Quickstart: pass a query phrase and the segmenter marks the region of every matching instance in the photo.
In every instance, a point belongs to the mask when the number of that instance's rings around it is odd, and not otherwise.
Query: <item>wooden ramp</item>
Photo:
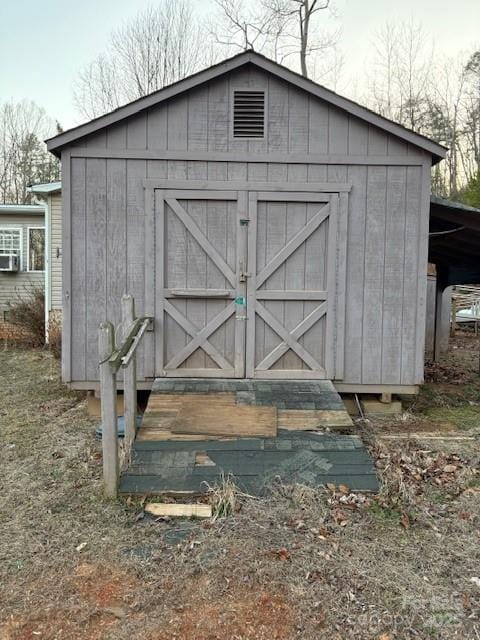
[[[377,491],[378,485],[374,465],[359,436],[327,432],[353,426],[342,401],[330,381],[289,381],[203,380],[161,380],[156,382],[132,451],[131,466],[122,474],[120,490],[124,494],[156,494],[180,496],[200,494],[229,475],[241,490],[258,495],[263,495],[274,482],[295,483],[317,486],[329,483],[346,485],[353,490]]]
[[[275,437],[277,429],[296,430],[320,430],[352,427],[352,422],[340,397],[330,381],[264,381],[242,380],[208,380],[202,379],[180,380],[162,379],[155,382],[137,439],[141,441],[164,440],[207,440],[219,438],[248,437]]]

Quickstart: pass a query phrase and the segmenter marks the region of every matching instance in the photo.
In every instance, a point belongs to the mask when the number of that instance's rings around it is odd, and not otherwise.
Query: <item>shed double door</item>
[[[154,201],[155,219],[155,375],[160,377],[303,378],[321,379],[334,376],[334,328],[338,194],[327,193],[230,190],[156,189]]]

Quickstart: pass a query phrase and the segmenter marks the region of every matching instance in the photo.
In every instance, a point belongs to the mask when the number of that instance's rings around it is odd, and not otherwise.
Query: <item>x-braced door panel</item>
[[[260,378],[309,378],[316,379],[334,376],[334,313],[336,286],[337,221],[338,194],[249,192],[249,203],[247,329],[246,376]]]
[[[245,297],[245,283],[239,268],[245,263],[246,241],[245,230],[240,224],[242,196],[233,191],[156,190],[155,205],[156,246],[160,249],[156,254],[156,269],[155,286],[156,294],[155,313],[158,325],[156,343],[156,375],[178,377],[243,377],[245,373],[245,319],[244,306],[237,303]]]
[[[146,249],[146,265],[154,264],[153,275],[148,274],[146,300],[155,317],[155,375],[179,377],[220,377],[341,379],[343,375],[343,350],[347,221],[347,193],[315,193],[310,190],[287,192],[265,185],[267,191],[229,190],[226,182],[226,189],[156,189],[150,199],[154,234]]]

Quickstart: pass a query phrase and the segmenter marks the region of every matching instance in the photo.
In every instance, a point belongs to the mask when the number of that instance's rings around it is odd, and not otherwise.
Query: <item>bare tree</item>
[[[480,50],[476,50],[470,57],[465,67],[467,89],[465,93],[465,100],[464,104],[465,108],[466,132],[466,143],[472,159],[472,166],[470,172],[469,179],[473,179],[478,174],[480,174]]]
[[[433,43],[420,23],[411,22],[396,25],[388,24],[375,36],[373,44],[374,57],[369,65],[373,72],[368,79],[369,90],[366,101],[379,113],[420,133],[425,125],[425,117],[428,111],[427,91],[433,66],[434,52]]]
[[[220,26],[213,29],[217,42],[228,47],[243,49],[253,49],[271,56],[276,61],[286,63],[291,56],[298,56],[299,65],[302,75],[309,77],[308,58],[318,52],[334,47],[338,39],[338,33],[320,29],[314,18],[317,14],[330,8],[330,0],[261,0],[253,4],[244,0],[215,0],[220,16]]]
[[[42,140],[60,129],[59,125],[49,118],[44,110],[34,103],[26,100],[19,103],[8,102],[0,105],[0,202],[5,203],[29,203],[30,195],[27,191],[27,186],[35,182],[46,182],[59,179],[59,162],[48,152]]]
[[[375,36],[373,60],[366,66],[373,70],[369,80],[369,91],[365,101],[375,110],[387,117],[394,120],[447,146],[449,150],[445,161],[434,167],[432,187],[435,192],[447,196],[455,196],[461,192],[465,184],[474,178],[480,167],[480,53],[476,52],[466,58],[463,54],[456,58],[442,59],[434,55],[433,42],[420,23],[411,22],[394,25],[387,25]]]
[[[430,79],[427,97],[429,105],[427,126],[423,132],[448,147],[449,151],[444,163],[436,168],[434,176],[439,177],[443,170],[443,183],[436,184],[436,189],[444,195],[454,195],[458,193],[460,186],[466,175],[466,169],[469,162],[467,150],[465,146],[465,117],[464,102],[466,83],[465,61],[463,56],[456,59],[449,58],[437,60]]]
[[[159,6],[150,8],[137,14],[134,20],[113,32],[110,39],[108,50],[90,63],[79,75],[74,88],[74,99],[77,109],[83,117],[92,118],[114,109],[123,104],[148,94],[176,81],[197,70],[205,63],[210,61],[206,57],[212,53],[205,41],[205,36],[193,12],[190,0],[163,0]]]
[[[120,78],[114,59],[107,55],[101,54],[84,68],[79,74],[74,87],[74,102],[82,117],[90,119],[116,108],[129,99],[125,95],[124,85]]]
[[[212,30],[218,44],[223,45],[226,49],[230,48],[242,50],[254,50],[261,51],[270,46],[272,39],[272,34],[275,30],[271,14],[267,14],[261,4],[253,5],[242,0],[214,0],[218,10],[219,15]],[[281,32],[284,25],[279,25]]]
[[[330,8],[330,0],[263,0],[264,6],[269,14],[276,17],[283,25],[283,33],[297,44],[292,46],[294,51],[299,54],[301,74],[308,78],[307,57],[314,52],[331,47],[337,40],[339,34],[331,34],[327,36],[325,32],[312,31],[314,15]]]

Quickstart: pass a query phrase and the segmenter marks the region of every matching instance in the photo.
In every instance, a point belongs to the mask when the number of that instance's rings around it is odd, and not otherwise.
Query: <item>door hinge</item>
[[[248,226],[248,225],[250,221],[251,220],[247,219],[242,218],[241,220],[240,218],[240,226]]]

